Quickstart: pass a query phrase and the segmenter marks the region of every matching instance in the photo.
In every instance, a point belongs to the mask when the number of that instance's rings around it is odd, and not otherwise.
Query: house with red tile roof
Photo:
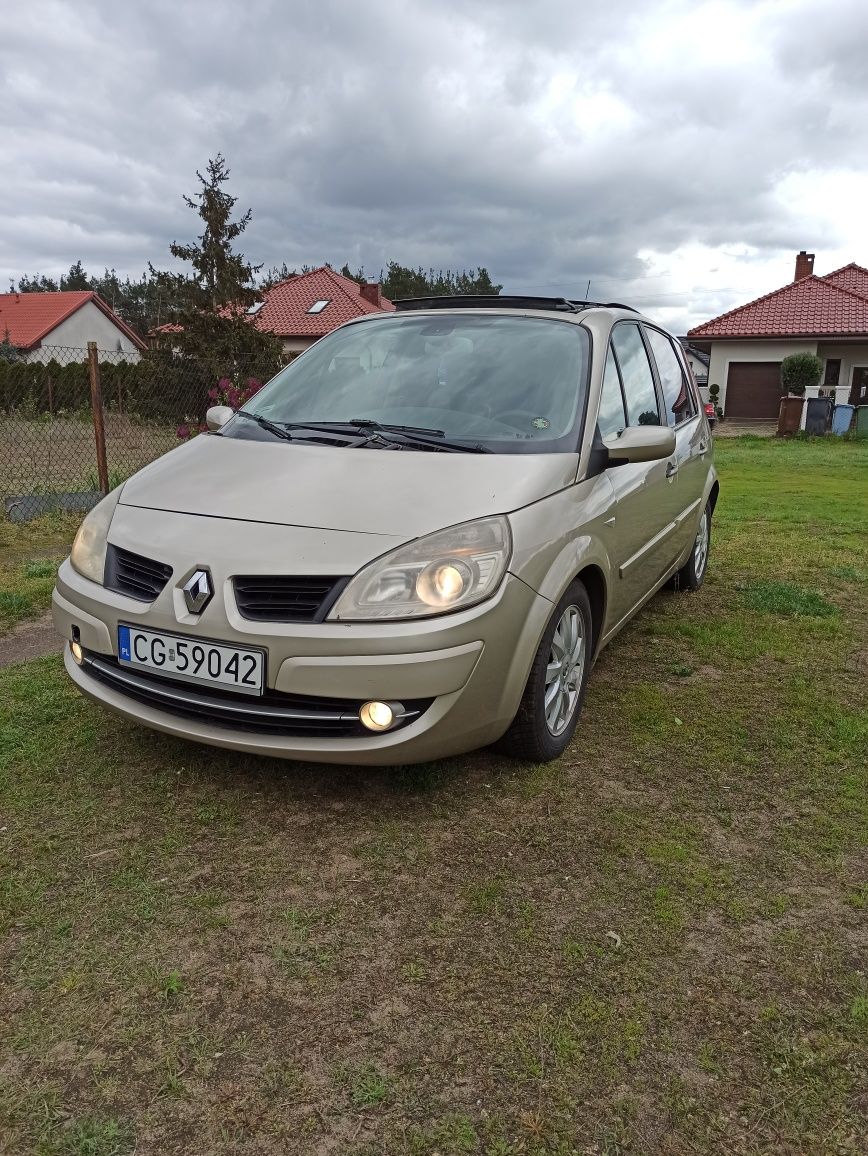
[[[868,404],[868,269],[853,262],[822,277],[813,273],[814,255],[802,250],[797,256],[793,282],[688,331],[690,344],[710,354],[708,382],[720,386],[720,403],[727,418],[741,420],[776,420],[781,396],[780,363],[785,356],[797,352],[815,353],[825,363],[822,384],[806,396],[834,396],[837,403]]]
[[[281,339],[285,352],[301,351],[343,323],[363,315],[395,310],[392,302],[383,297],[378,283],[361,284],[336,272],[327,265],[309,272],[297,275],[278,283],[265,292],[263,303],[255,305],[254,324],[261,330],[272,332]]]
[[[59,347],[68,350],[81,350],[84,361],[88,342],[95,341],[99,350],[122,355],[122,360],[137,361],[147,345],[130,327],[126,325],[96,293],[88,291],[0,294],[0,341],[7,339],[16,348],[23,359],[45,361],[52,356],[51,349]],[[64,360],[70,360],[67,352]]]
[[[395,310],[392,302],[382,296],[378,282],[361,284],[336,272],[327,265],[308,272],[295,275],[275,284],[263,293],[263,300],[255,304],[247,311],[253,324],[261,331],[272,333],[280,339],[285,353],[300,352],[343,323],[364,315]],[[178,324],[169,323],[155,329],[151,335],[157,339],[182,331]]]

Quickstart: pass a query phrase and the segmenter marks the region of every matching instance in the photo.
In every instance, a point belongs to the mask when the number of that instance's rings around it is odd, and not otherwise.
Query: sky
[[[170,269],[169,243],[193,238],[198,220],[183,202],[210,157],[222,151],[232,169],[229,189],[254,216],[240,246],[248,259],[267,265],[361,265],[373,280],[388,260],[423,267],[485,267],[506,292],[585,297],[631,303],[678,333],[790,281],[798,249],[816,253],[815,271],[822,274],[854,260],[868,267],[868,6],[865,0],[618,0],[378,0],[373,5],[342,0],[181,0],[121,3],[116,0],[7,0],[0,8],[0,289],[20,274],[59,274],[80,258],[88,270],[140,274],[149,262]]]

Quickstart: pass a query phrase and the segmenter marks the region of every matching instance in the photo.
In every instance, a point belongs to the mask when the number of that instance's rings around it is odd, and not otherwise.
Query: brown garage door
[[[725,408],[726,417],[750,420],[773,420],[778,418],[781,396],[780,363],[772,362],[737,362],[729,364]]]

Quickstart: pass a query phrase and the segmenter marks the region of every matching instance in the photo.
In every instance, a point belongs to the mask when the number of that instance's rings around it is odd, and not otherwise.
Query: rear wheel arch
[[[710,513],[713,515],[719,495],[720,488],[719,481],[715,480],[709,493],[708,504],[710,508]]]

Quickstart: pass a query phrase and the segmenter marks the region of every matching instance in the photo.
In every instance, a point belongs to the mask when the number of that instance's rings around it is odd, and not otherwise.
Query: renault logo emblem
[[[203,610],[213,596],[213,590],[209,572],[205,569],[197,569],[184,585],[182,589],[186,605],[190,613],[197,614]]]

